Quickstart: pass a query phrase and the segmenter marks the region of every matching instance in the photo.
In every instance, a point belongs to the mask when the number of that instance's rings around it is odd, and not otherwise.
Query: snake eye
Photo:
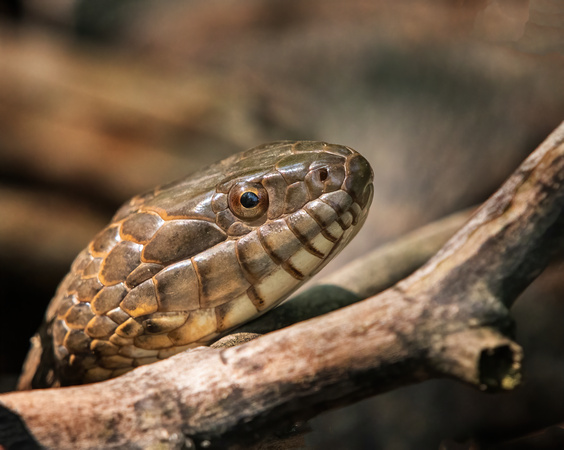
[[[243,220],[251,221],[259,218],[268,210],[268,195],[266,190],[261,184],[255,183],[241,183],[232,187],[229,193],[229,206],[234,215]]]
[[[248,209],[257,206],[259,203],[259,198],[254,192],[248,191],[241,195],[240,202],[243,207]]]

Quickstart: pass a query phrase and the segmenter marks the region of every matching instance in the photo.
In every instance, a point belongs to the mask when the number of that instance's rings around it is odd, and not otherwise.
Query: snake
[[[184,178],[134,197],[120,208],[108,224],[75,259],[47,308],[43,324],[33,339],[19,382],[19,389],[55,387],[97,382],[120,376],[142,365],[153,363],[189,349],[210,344],[238,327],[275,307],[322,268],[351,241],[365,221],[373,196],[373,171],[365,158],[350,147],[318,141],[279,141],[258,146],[223,160]]]

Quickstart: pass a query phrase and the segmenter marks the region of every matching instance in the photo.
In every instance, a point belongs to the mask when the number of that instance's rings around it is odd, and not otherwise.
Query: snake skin
[[[133,198],[118,211],[112,220],[74,260],[69,274],[62,281],[47,310],[45,324],[32,340],[32,347],[19,384],[21,389],[95,382],[118,376],[138,366],[154,362],[193,347],[210,344],[229,331],[274,307],[318,271],[351,240],[365,220],[373,193],[371,168],[363,157],[349,147],[309,141],[283,141],[260,146],[229,158],[186,178]]]

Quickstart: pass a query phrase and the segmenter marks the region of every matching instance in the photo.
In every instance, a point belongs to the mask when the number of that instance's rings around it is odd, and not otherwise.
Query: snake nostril
[[[325,168],[321,168],[319,172],[319,178],[321,182],[325,181],[328,177],[328,170]]]

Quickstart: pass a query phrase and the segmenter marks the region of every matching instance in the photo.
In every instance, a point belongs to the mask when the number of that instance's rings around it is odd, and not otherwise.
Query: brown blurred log
[[[187,174],[233,152],[234,145],[209,123],[209,117],[217,115],[222,93],[210,75],[164,74],[123,55],[103,56],[83,47],[79,52],[68,48],[69,43],[45,34],[30,33],[4,37],[0,62],[0,170],[3,174],[23,172],[43,181],[84,190],[86,186],[95,187],[97,194],[118,202],[154,186]],[[191,144],[189,148],[182,148],[187,142]]]
[[[28,271],[47,270],[54,266],[58,268],[67,265],[88,242],[95,233],[105,225],[106,218],[84,206],[52,194],[4,187],[0,185],[0,209],[2,216],[0,223],[0,247],[5,256],[11,255],[10,264],[26,266]]]
[[[518,48],[534,53],[539,53],[543,54],[557,52],[564,56],[564,4],[558,1],[542,0],[530,0],[529,3],[528,19],[524,28],[523,33],[518,42]]]

